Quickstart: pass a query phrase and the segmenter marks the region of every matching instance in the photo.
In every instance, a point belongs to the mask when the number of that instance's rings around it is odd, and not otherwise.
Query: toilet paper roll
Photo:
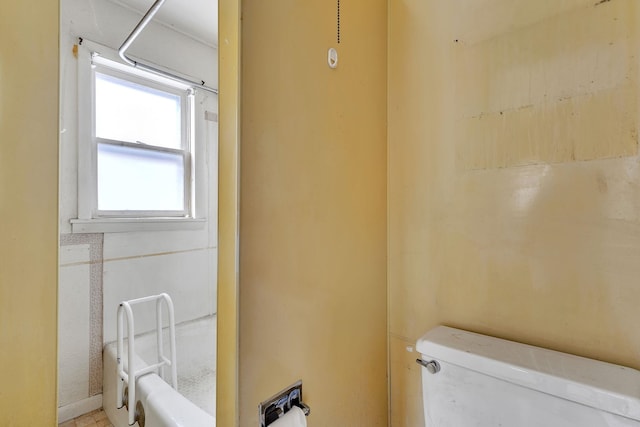
[[[294,405],[290,410],[277,420],[269,425],[268,427],[307,427],[306,417],[302,409]]]

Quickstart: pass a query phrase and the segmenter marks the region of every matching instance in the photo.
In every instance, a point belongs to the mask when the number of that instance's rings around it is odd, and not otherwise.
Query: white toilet
[[[633,369],[452,328],[440,326],[430,331],[417,341],[417,351],[421,354],[423,401],[426,427],[585,427],[640,426],[640,372]]]

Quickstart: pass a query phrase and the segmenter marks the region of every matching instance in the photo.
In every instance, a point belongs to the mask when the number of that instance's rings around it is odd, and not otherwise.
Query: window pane
[[[181,97],[177,95],[158,90],[104,74],[96,73],[95,85],[96,107],[96,136],[101,138],[131,142],[142,142],[146,144],[171,148],[181,148]]]
[[[156,210],[166,210],[181,211],[185,210],[184,201],[184,157],[179,154],[169,153],[152,150],[98,143],[98,210],[139,210],[143,211]]]

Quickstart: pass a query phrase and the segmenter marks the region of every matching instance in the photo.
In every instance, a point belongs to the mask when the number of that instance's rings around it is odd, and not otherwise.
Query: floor
[[[98,409],[74,419],[62,423],[57,427],[113,427],[106,415],[106,414],[102,409]]]

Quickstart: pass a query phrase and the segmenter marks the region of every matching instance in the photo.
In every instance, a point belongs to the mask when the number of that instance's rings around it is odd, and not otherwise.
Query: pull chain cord
[[[340,44],[340,0],[337,0],[337,43]]]

